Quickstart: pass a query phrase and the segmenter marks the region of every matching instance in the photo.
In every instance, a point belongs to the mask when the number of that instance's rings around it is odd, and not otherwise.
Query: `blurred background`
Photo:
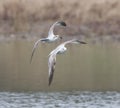
[[[94,36],[101,36],[111,35],[117,38],[119,38],[119,36],[118,36],[120,32],[119,27],[120,29],[120,12],[119,14],[120,6],[120,1],[116,0],[90,0],[88,3],[88,0],[69,0],[69,2],[64,0],[35,0],[1,0],[0,3],[0,34],[5,36],[9,38],[10,34],[16,34],[13,36],[23,38],[40,37],[46,35],[49,27],[53,22],[60,20],[64,20],[70,27],[67,28],[67,30],[60,30],[62,31],[64,35],[69,35],[67,36],[74,35],[84,35],[89,37]]]

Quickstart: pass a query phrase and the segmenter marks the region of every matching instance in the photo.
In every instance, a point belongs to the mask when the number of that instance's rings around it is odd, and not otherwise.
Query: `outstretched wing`
[[[76,39],[72,39],[72,40],[67,41],[61,44],[56,48],[52,51],[51,52],[49,55],[48,65],[49,69],[49,87],[51,83],[52,82],[55,69],[56,59],[56,54],[58,54],[58,53],[66,44],[73,43],[78,43],[85,44],[87,43]]]
[[[65,47],[65,45],[70,43],[79,44],[88,44],[85,42],[77,39],[74,39],[67,41],[61,44],[64,45]]]
[[[35,42],[34,47],[33,46],[31,57],[30,62],[31,64],[32,60],[35,50],[37,47],[39,43],[42,39],[39,39],[39,40]]]
[[[78,40],[79,39],[71,39],[73,40],[66,41],[61,44],[54,49],[54,50],[50,52],[49,56],[55,53],[57,54],[61,48],[62,48],[67,44],[71,43],[78,44],[86,44],[86,42]]]
[[[55,69],[56,59],[56,54],[54,54],[50,56],[49,59],[48,63],[49,71],[49,87],[51,83],[52,82]]]
[[[75,39],[71,39],[73,40],[66,41],[61,44],[54,49],[54,50],[50,52],[49,56],[55,53],[57,54],[61,48],[62,48],[67,44],[71,43],[78,44],[86,44],[86,42]]]
[[[56,22],[51,26],[49,31],[48,34],[48,38],[53,38],[54,36],[54,35],[53,31],[55,26],[58,25],[62,26],[66,26],[66,23],[62,21],[58,21]]]

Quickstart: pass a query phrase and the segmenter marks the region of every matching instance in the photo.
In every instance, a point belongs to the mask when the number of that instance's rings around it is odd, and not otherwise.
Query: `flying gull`
[[[65,45],[70,43],[81,44],[86,44],[86,42],[81,41],[77,39],[74,39],[67,41],[61,44],[50,53],[49,56],[48,64],[49,70],[49,87],[51,83],[52,82],[55,69],[56,60],[56,56],[57,54],[61,54],[65,52],[67,49],[65,46]]]
[[[61,39],[63,38],[58,35],[55,35],[53,31],[55,26],[66,26],[66,23],[62,21],[58,21],[54,23],[50,28],[49,32],[48,33],[48,37],[44,38],[42,38],[36,41],[32,50],[32,52],[30,62],[31,63],[35,50],[39,43],[40,42],[45,42],[50,43],[55,41],[59,39]]]

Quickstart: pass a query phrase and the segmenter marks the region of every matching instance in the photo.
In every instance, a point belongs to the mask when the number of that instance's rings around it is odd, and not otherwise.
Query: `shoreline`
[[[85,39],[89,40],[93,43],[106,41],[116,42],[120,42],[120,34],[118,30],[118,29],[115,31],[113,31],[108,28],[104,29],[105,28],[104,25],[102,25],[104,30],[105,31],[101,30],[100,31],[100,27],[101,26],[92,24],[90,25],[70,24],[70,22],[67,22],[67,27],[63,28],[65,27],[56,27],[54,31],[54,32],[56,35],[60,35],[64,37],[66,38],[64,39],[70,39],[75,37],[76,38],[81,39]],[[0,26],[1,33],[0,31],[0,42],[10,41],[17,40],[26,40],[31,41],[36,40],[40,38],[47,37],[49,29],[49,27],[55,22],[51,21],[46,21],[48,22],[37,23],[37,24],[35,23],[31,24],[30,28],[29,29],[25,31],[21,31],[13,32],[9,30],[8,32],[5,28],[3,28],[4,30],[3,32]],[[11,28],[8,26],[7,26],[8,27],[7,29]],[[96,32],[93,31],[97,30],[96,31]],[[98,30],[99,32],[99,33],[97,32]]]
[[[80,0],[78,3],[78,0],[70,0],[69,2],[62,0],[55,1],[49,0],[40,1],[40,0],[33,1],[33,0],[27,1],[29,0],[10,0],[12,1],[6,0],[1,0],[0,3],[0,38],[19,38],[23,39],[36,38],[46,37],[48,33],[49,28],[55,21],[62,20],[66,22],[68,26],[65,28],[56,28],[55,33],[58,34],[68,36],[84,36],[85,38],[89,38],[93,37],[97,38],[106,37],[110,36],[110,38],[114,38],[120,40],[120,12],[119,14],[120,6],[120,1],[116,0],[100,0],[102,1],[90,0],[88,3],[88,0]]]

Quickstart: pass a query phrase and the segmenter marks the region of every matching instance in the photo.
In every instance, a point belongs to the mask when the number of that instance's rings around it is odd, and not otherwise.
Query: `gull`
[[[53,31],[56,25],[57,26],[67,26],[65,22],[61,21],[58,21],[54,23],[50,28],[49,32],[48,33],[48,37],[44,38],[42,38],[36,41],[32,50],[32,52],[30,62],[31,63],[35,50],[37,47],[40,41],[41,42],[45,42],[50,43],[55,41],[59,39],[61,39],[63,38],[58,35],[55,35]]]
[[[51,83],[52,82],[55,69],[56,59],[56,55],[59,54],[63,54],[67,49],[65,46],[65,45],[70,43],[81,44],[86,44],[86,42],[81,41],[77,39],[74,39],[64,42],[57,47],[52,51],[51,51],[49,55],[48,65],[49,71],[48,69],[49,73],[49,85],[48,83],[49,87]]]

